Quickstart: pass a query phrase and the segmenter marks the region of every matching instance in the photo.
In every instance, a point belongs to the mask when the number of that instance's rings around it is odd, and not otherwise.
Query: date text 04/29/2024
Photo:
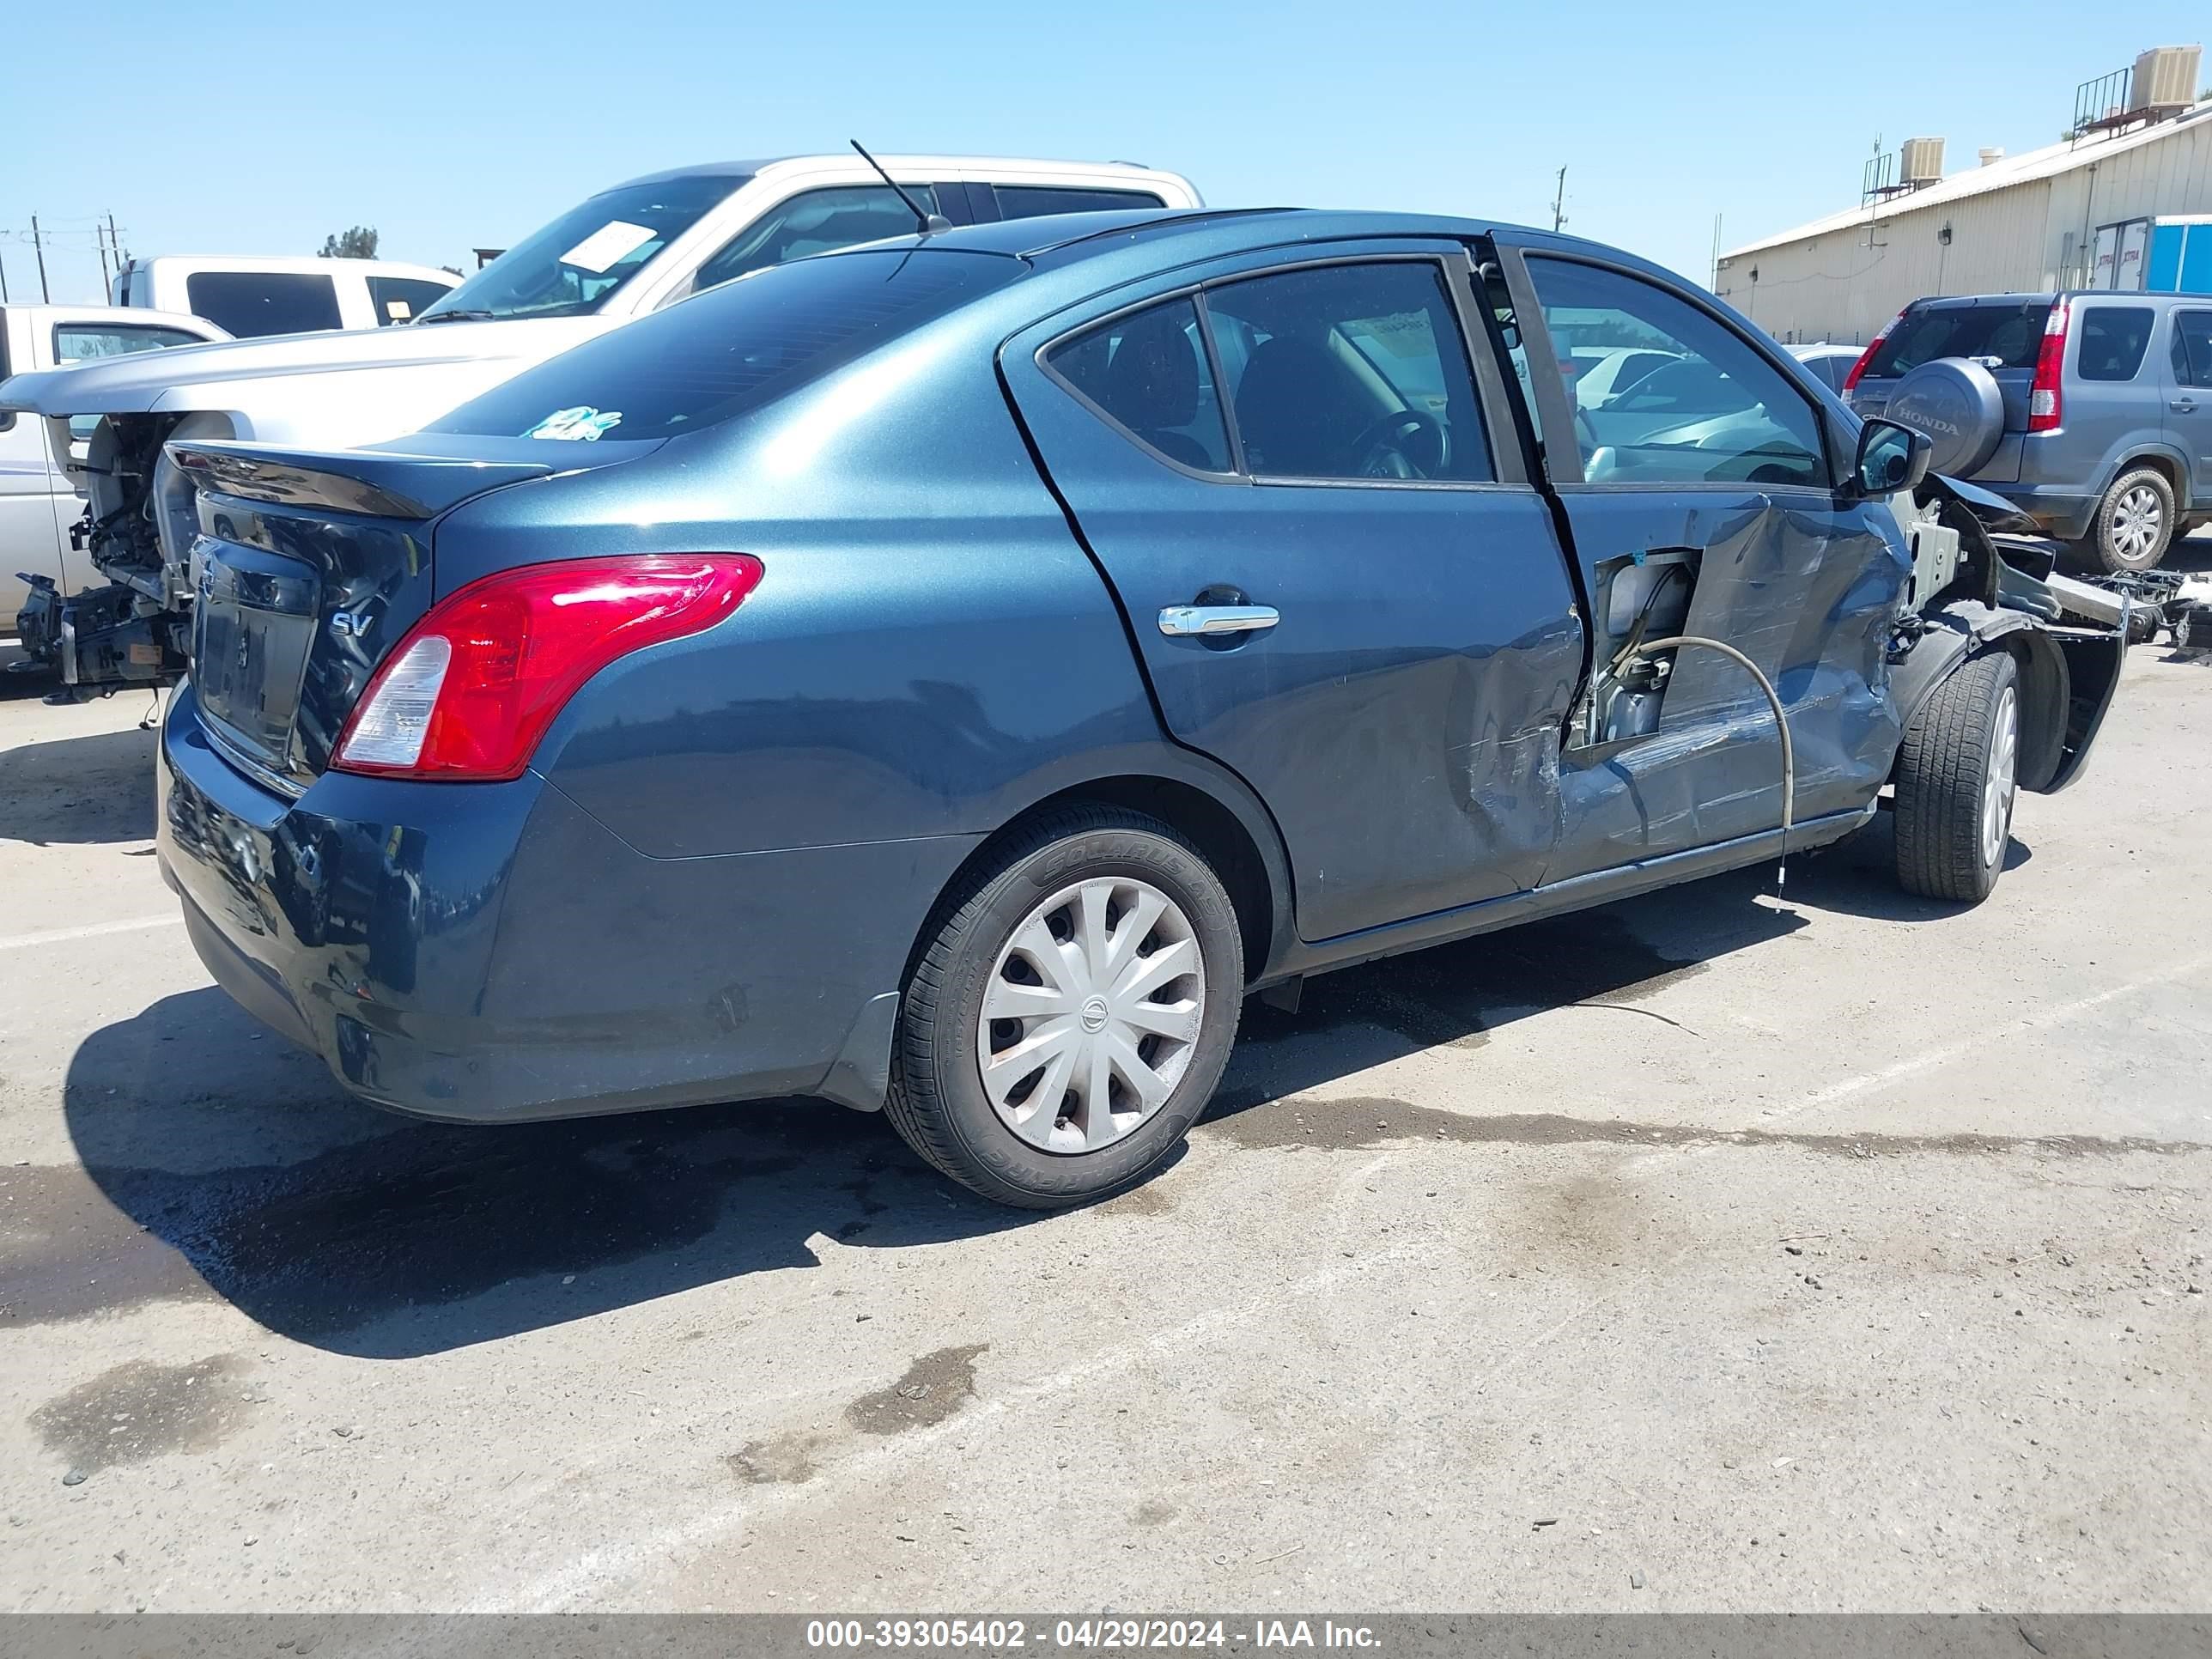
[[[1225,1648],[1374,1650],[1378,1636],[1369,1626],[1300,1620],[1260,1620],[1232,1629],[1224,1620],[1103,1617],[1036,1622],[1021,1619],[817,1620],[807,1622],[806,1647],[820,1650],[971,1649],[996,1652],[1031,1647],[1079,1650]]]

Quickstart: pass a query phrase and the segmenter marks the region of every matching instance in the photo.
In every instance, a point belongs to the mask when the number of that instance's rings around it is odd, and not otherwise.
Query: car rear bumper
[[[864,1109],[881,1104],[897,990],[909,950],[932,903],[974,841],[946,836],[697,859],[646,858],[534,773],[503,784],[439,786],[327,774],[295,802],[247,781],[209,745],[189,684],[173,697],[159,750],[159,849],[164,875],[180,895],[191,940],[217,982],[251,1013],[323,1059],[343,1086],[368,1102],[415,1115],[466,1121],[518,1121],[812,1092]]]

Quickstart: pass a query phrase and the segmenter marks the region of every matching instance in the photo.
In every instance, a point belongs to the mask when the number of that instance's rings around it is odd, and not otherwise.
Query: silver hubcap
[[[2139,485],[2129,490],[2118,501],[2112,517],[2111,538],[2115,553],[2130,563],[2147,560],[2157,546],[2163,524],[2163,506],[2155,490],[2146,485]]]
[[[1983,802],[1982,856],[1986,866],[1994,866],[2001,858],[2008,834],[2009,822],[2015,795],[2015,769],[2018,725],[2015,691],[2008,686],[2002,695],[1990,746]]]
[[[1109,1146],[1139,1127],[1164,1103],[1188,1066],[1205,1014],[1205,965],[1194,930],[1178,906],[1158,888],[1129,877],[1097,878],[1066,887],[1036,906],[1014,931],[993,968],[979,1018],[980,1071],[986,1094],[1003,1121],[1027,1143],[1054,1152],[1079,1153]]]

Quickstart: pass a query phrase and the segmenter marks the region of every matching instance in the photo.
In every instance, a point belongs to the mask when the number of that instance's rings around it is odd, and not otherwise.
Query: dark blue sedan
[[[200,489],[194,678],[173,700],[161,745],[161,855],[202,957],[235,999],[317,1053],[360,1097],[428,1117],[508,1121],[798,1093],[879,1110],[939,1169],[996,1200],[1050,1207],[1117,1190],[1168,1158],[1217,1084],[1248,992],[1291,1002],[1304,975],[1832,842],[1893,801],[1900,877],[1923,895],[1978,900],[2002,868],[2015,790],[2052,790],[2078,773],[2118,677],[2114,635],[2056,625],[2034,544],[2005,536],[2002,505],[1924,474],[1924,439],[1850,414],[1772,341],[1703,292],[1630,256],[1571,239],[1472,222],[1271,210],[1079,216],[981,227],[801,260],[691,299],[521,374],[409,441],[335,455],[204,442],[172,449]],[[1663,355],[1666,373],[1579,400],[1575,369],[1628,347]]]

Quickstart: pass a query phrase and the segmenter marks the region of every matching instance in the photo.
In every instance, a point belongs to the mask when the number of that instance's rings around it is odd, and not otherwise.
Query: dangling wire
[[[1780,736],[1783,762],[1780,845],[1778,850],[1777,897],[1782,897],[1786,881],[1786,863],[1789,835],[1793,823],[1794,791],[1794,747],[1783,706],[1774,688],[1762,671],[1741,650],[1719,641],[1701,636],[1680,635],[1632,647],[1632,654],[1648,658],[1662,650],[1688,647],[1701,647],[1716,650],[1737,662],[1753,676],[1772,710]]]

